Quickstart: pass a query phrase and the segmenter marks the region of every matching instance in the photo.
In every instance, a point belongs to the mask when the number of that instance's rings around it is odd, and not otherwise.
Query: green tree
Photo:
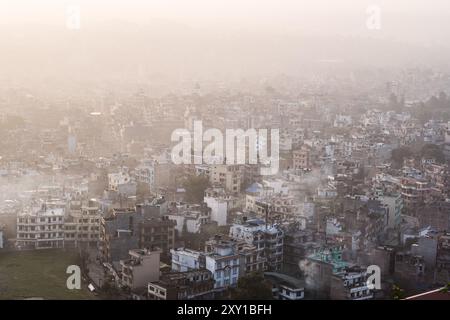
[[[262,274],[258,273],[253,273],[239,278],[238,283],[236,289],[232,291],[231,296],[232,299],[251,300],[268,300],[273,299],[272,290],[272,286],[270,281],[266,280]]]
[[[192,203],[198,203],[203,202],[204,194],[205,190],[210,186],[209,178],[205,176],[193,176],[188,177],[183,183],[183,187],[186,191],[185,196],[185,201]]]

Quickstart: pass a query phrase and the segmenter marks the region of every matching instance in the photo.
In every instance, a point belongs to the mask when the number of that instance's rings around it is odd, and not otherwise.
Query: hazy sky
[[[0,0],[0,21],[6,24],[13,23],[40,23],[65,25],[66,5],[79,5],[81,12],[81,21],[84,26],[92,26],[99,22],[111,20],[120,20],[142,24],[151,24],[157,21],[166,20],[196,28],[208,28],[232,31],[242,29],[253,31],[294,32],[301,32],[305,34],[338,34],[357,35],[367,33],[365,25],[367,18],[366,10],[369,5],[378,5],[382,11],[382,28],[378,35],[409,40],[425,41],[429,38],[433,41],[446,41],[450,24],[450,1],[446,0],[313,0],[72,0]]]
[[[77,76],[84,80],[100,75],[113,74],[122,80],[124,72],[133,77],[137,69],[151,73],[198,74],[202,73],[214,76],[215,72],[233,72],[240,75],[263,72],[287,72],[298,73],[312,64],[353,67],[405,67],[428,66],[449,67],[450,45],[449,39],[450,23],[450,0],[69,0],[0,0],[0,71],[13,77],[28,77],[32,79],[53,75],[58,79]],[[71,5],[79,6],[81,27],[77,32],[67,28],[67,10]],[[370,30],[366,23],[369,17],[367,8],[374,5],[381,9],[380,30]]]

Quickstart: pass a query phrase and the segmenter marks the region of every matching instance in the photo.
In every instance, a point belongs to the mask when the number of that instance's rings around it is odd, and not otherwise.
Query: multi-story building
[[[170,220],[167,216],[162,216],[164,217],[146,219],[139,224],[139,244],[140,248],[145,248],[158,247],[161,251],[164,256],[168,255],[170,250],[174,248],[175,240],[175,222]]]
[[[121,271],[121,285],[131,289],[146,288],[149,282],[158,281],[160,276],[160,250],[136,249],[129,251],[129,259],[120,261]]]
[[[236,286],[239,277],[240,265],[240,259],[239,254],[233,246],[225,243],[226,244],[216,244],[213,252],[210,252],[205,255],[205,267],[213,274],[214,282],[214,288],[219,291],[227,288]]]
[[[247,274],[255,272],[263,272],[266,267],[266,260],[264,256],[259,254],[259,252],[255,246],[247,243],[245,241],[233,239],[228,236],[224,235],[216,235],[205,243],[205,253],[215,252],[217,245],[229,246],[233,248],[233,250],[239,254],[239,260],[240,269],[239,273],[241,276]]]
[[[101,214],[98,205],[91,200],[87,206],[81,206],[81,208],[74,210],[70,210],[70,213],[66,216],[64,226],[64,239],[66,247],[77,247],[81,246],[94,247],[98,246],[100,239],[100,232]]]
[[[177,272],[184,272],[193,270],[197,270],[205,267],[205,262],[204,255],[202,252],[194,250],[181,248],[171,249],[170,251],[172,259],[172,271]]]
[[[167,214],[168,208],[168,201],[163,197],[156,197],[150,201],[145,201],[142,203],[136,204],[136,211],[140,214],[147,218],[155,218],[161,217]]]
[[[416,290],[426,285],[427,279],[431,281],[431,275],[426,269],[426,265],[423,257],[416,254],[413,246],[411,252],[396,252],[395,257],[394,278],[396,282],[401,288],[411,290],[411,289]]]
[[[100,249],[100,255],[104,261],[117,262],[127,258],[129,250],[135,249],[139,247],[139,236],[138,232],[139,228],[139,223],[143,221],[143,216],[137,213],[133,207],[128,209],[115,209],[110,217],[102,217],[100,229],[101,236]]]
[[[105,261],[117,261],[126,259],[129,250],[139,248],[145,248],[158,247],[161,251],[163,255],[168,255],[170,249],[174,247],[175,235],[174,228],[176,224],[165,216],[161,217],[152,217],[152,211],[132,208],[128,209],[114,209],[111,216],[102,218],[101,223],[101,243],[100,247],[101,255]]]
[[[401,220],[401,215],[403,207],[403,200],[401,194],[385,194],[378,197],[378,199],[382,204],[387,206],[388,212],[387,227],[394,229],[400,224]]]
[[[200,233],[201,229],[201,226],[209,222],[210,221],[211,209],[207,207],[205,203],[201,205],[189,205],[185,204],[181,205],[177,205],[170,208],[167,218],[175,223],[175,227],[179,235],[182,235],[184,231],[191,233]]]
[[[409,178],[403,178],[399,186],[401,191],[402,199],[403,197],[404,206],[406,210],[411,211],[416,210],[417,208],[425,203],[428,203],[430,199],[431,189],[428,181],[423,180],[419,179]]]
[[[305,296],[304,281],[282,273],[264,272],[264,278],[270,281],[272,285],[272,293],[274,298],[280,300],[299,300],[304,299]]]
[[[330,295],[331,299],[336,300],[364,300],[373,299],[374,296],[373,289],[370,289],[367,285],[367,281],[369,276],[366,269],[359,267],[354,267],[352,268],[348,268],[338,273],[333,274],[331,278],[331,288]]]
[[[331,279],[334,274],[339,274],[345,271],[345,268],[350,265],[342,259],[343,247],[337,246],[332,247],[326,247],[315,250],[312,254],[308,255],[306,259],[301,264],[302,272],[307,275],[308,280],[306,284],[307,286],[307,290],[311,292],[311,298],[329,299],[331,290]]]
[[[159,281],[151,282],[148,285],[148,300],[191,300],[212,299],[214,296],[214,281],[210,270],[200,269],[198,270],[194,270],[183,272],[171,272],[162,275]]]
[[[179,272],[183,272],[202,269],[206,269],[210,271],[214,280],[214,289],[221,291],[231,286],[236,286],[240,271],[240,262],[241,258],[234,243],[230,242],[217,242],[212,246],[206,248],[210,251],[203,252],[187,249],[180,248],[176,250],[171,250],[172,260],[172,271]]]
[[[48,207],[44,204],[39,208],[33,207],[17,215],[17,235],[16,246],[20,248],[34,248],[38,249],[43,248],[60,248],[64,247],[64,230],[65,212],[64,208],[58,207]]]
[[[302,261],[304,259],[316,249],[321,245],[317,242],[314,239],[312,232],[308,230],[286,230],[285,235],[283,246],[283,272],[290,274],[297,277],[301,276],[301,271],[299,267],[299,261]]]
[[[210,188],[205,190],[204,201],[211,210],[211,221],[217,222],[218,226],[223,226],[227,224],[228,204],[228,200],[223,188]]]
[[[267,225],[263,220],[249,220],[241,224],[233,224],[230,229],[230,237],[234,239],[241,240],[256,247],[258,254],[258,259],[263,258],[266,260],[266,270],[273,271],[277,271],[281,270],[283,257],[283,246],[284,232],[276,225]]]
[[[293,168],[297,170],[306,170],[311,169],[312,165],[311,160],[311,147],[307,145],[303,145],[301,148],[292,152],[293,156]]]
[[[213,165],[210,172],[210,182],[215,186],[222,186],[227,192],[234,193],[239,193],[241,190],[241,185],[243,181],[243,175],[241,171],[241,167],[238,165]]]
[[[154,170],[153,161],[151,160],[143,160],[140,165],[135,168],[135,178],[137,182],[145,184],[148,188],[148,191],[150,191],[154,185]]]
[[[172,169],[171,164],[164,159],[157,160],[151,159],[145,159],[137,168],[136,166],[135,175],[136,181],[143,183],[148,186],[149,190],[154,192],[158,191],[158,188],[165,187],[169,186],[171,184],[173,175],[172,174]]]

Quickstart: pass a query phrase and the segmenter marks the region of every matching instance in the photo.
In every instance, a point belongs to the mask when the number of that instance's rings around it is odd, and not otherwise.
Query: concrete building
[[[258,252],[258,259],[263,258],[266,260],[266,270],[271,271],[277,271],[281,270],[283,258],[283,249],[284,233],[277,225],[266,225],[264,221],[255,219],[256,220],[249,220],[241,224],[237,223],[232,225],[230,229],[230,237],[237,240],[241,240],[256,247]]]
[[[318,249],[308,256],[301,264],[302,271],[306,277],[306,288],[308,292],[311,292],[311,298],[328,299],[330,298],[332,278],[334,274],[339,274],[345,271],[345,269],[350,265],[342,259],[343,251],[343,247],[339,246],[334,246],[330,247],[326,247]]]
[[[281,273],[265,272],[263,277],[268,280],[272,283],[272,291],[274,299],[281,300],[300,300],[304,299],[305,295],[305,286],[304,281]]]
[[[146,248],[157,247],[160,249],[163,256],[167,256],[172,248],[174,248],[175,242],[175,223],[166,216],[163,217],[147,219],[139,223],[139,248]]]
[[[311,147],[307,145],[303,145],[300,149],[295,150],[292,152],[293,156],[293,168],[297,170],[308,170],[312,168],[311,153]]]
[[[64,248],[64,230],[65,212],[64,208],[56,207],[48,207],[45,203],[40,207],[29,208],[25,211],[18,214],[17,219],[17,235],[16,246],[20,248],[33,248],[37,249],[46,248]]]
[[[197,270],[202,268],[206,268],[212,273],[214,281],[214,288],[220,291],[230,286],[235,286],[240,273],[240,262],[243,257],[246,257],[245,252],[245,248],[242,248],[243,255],[241,257],[234,242],[215,241],[213,245],[210,241],[210,245],[205,252],[201,252],[187,249],[183,249],[171,250],[172,258],[172,270],[177,271]]]
[[[112,215],[107,217],[103,217],[101,221],[101,234],[100,253],[102,260],[110,262],[117,262],[127,258],[129,250],[139,248],[139,236],[138,232],[139,228],[139,224],[143,221],[144,217],[136,212],[135,208],[130,208],[126,209],[114,209]]]
[[[169,250],[174,247],[175,236],[174,227],[176,225],[165,216],[161,217],[152,217],[153,213],[147,210],[131,208],[125,209],[114,209],[112,215],[102,218],[100,231],[101,235],[100,249],[100,253],[104,261],[112,262],[126,259],[128,255],[128,251],[132,249],[158,247],[164,255],[168,255]]]
[[[388,221],[387,227],[393,229],[397,228],[401,221],[401,215],[403,207],[403,202],[401,194],[385,194],[387,195],[382,195],[377,198],[382,204],[387,206],[388,210]]]
[[[217,190],[217,188],[210,188],[205,191],[204,201],[211,210],[211,221],[217,222],[218,226],[223,226],[227,224],[228,206],[228,202],[226,196],[222,190],[224,189]]]
[[[168,201],[163,197],[156,197],[150,201],[146,201],[143,203],[136,204],[136,212],[142,215],[146,218],[155,218],[161,217],[167,214],[168,210]]]
[[[204,255],[202,252],[189,249],[180,248],[176,249],[171,249],[170,251],[172,259],[172,271],[177,272],[184,272],[193,270],[197,270],[205,267],[205,262]]]
[[[140,183],[142,183],[146,185],[148,189],[146,190],[150,191],[154,185],[154,171],[153,160],[143,160],[140,165],[136,167],[134,172],[136,181]]]
[[[374,298],[373,290],[368,288],[367,283],[368,276],[366,269],[359,267],[354,267],[352,268],[348,268],[338,273],[333,274],[331,278],[331,288],[330,295],[331,299],[336,300],[368,300]]]
[[[112,173],[108,174],[108,184],[109,190],[117,192],[119,195],[130,196],[136,196],[136,189],[137,185],[131,178],[131,176],[126,172],[122,171],[118,173]]]
[[[148,300],[193,300],[214,299],[214,281],[211,273],[209,270],[201,269],[199,270],[195,270],[183,272],[171,272],[162,275],[159,281],[152,282],[148,284]]]
[[[150,191],[157,192],[159,188],[164,188],[171,185],[173,181],[173,177],[172,172],[173,167],[171,165],[166,159],[162,158],[158,160],[150,159],[143,160],[140,165],[136,167],[135,174],[136,181],[143,183],[147,185]]]
[[[415,250],[413,245],[410,252],[397,252],[395,256],[394,278],[396,282],[402,288],[406,290],[422,290],[426,284],[427,280],[431,280],[432,276],[426,268],[425,262],[422,256],[418,255],[414,253]]]
[[[382,277],[388,277],[394,274],[395,270],[395,251],[393,247],[384,246],[380,246],[373,249],[369,257],[369,263],[372,265],[376,265],[380,267]]]
[[[90,201],[87,206],[82,206],[81,208],[74,210],[70,210],[70,214],[66,216],[64,226],[64,239],[66,247],[77,247],[81,246],[90,247],[96,247],[99,245],[100,237],[101,214],[98,205],[95,201]]]
[[[239,193],[241,190],[241,185],[243,181],[243,176],[241,171],[241,167],[238,165],[213,165],[210,172],[210,182],[215,186],[222,186],[227,192],[234,193]]]
[[[228,246],[233,248],[233,251],[238,253],[239,257],[239,263],[240,269],[239,274],[242,276],[250,273],[257,272],[261,272],[265,271],[266,265],[266,259],[258,250],[253,244],[249,244],[242,240],[237,240],[230,237],[226,235],[217,235],[205,242],[205,253],[211,253],[216,252],[217,247],[224,246]]]
[[[301,271],[299,267],[299,262],[305,259],[309,254],[313,253],[315,249],[317,249],[321,246],[314,239],[313,233],[309,230],[286,230],[283,245],[283,272],[296,277],[301,277]]]
[[[207,253],[205,256],[205,267],[212,273],[215,282],[214,287],[215,289],[222,290],[227,288],[236,286],[239,276],[240,267],[240,263],[239,254],[233,246],[229,244],[217,244],[214,248],[214,252]]]
[[[436,266],[437,255],[438,245],[438,236],[421,236],[418,240],[418,246],[415,247],[415,251],[413,253],[417,255],[422,256],[425,263],[426,268],[429,270],[434,270]]]
[[[170,208],[168,213],[167,218],[175,223],[175,228],[180,236],[185,232],[190,233],[200,233],[202,225],[206,224],[210,221],[211,209],[207,207],[205,203],[198,205],[178,204]]]
[[[131,289],[146,287],[149,282],[158,281],[160,276],[160,250],[135,249],[129,251],[129,259],[120,261],[121,271],[121,284]]]

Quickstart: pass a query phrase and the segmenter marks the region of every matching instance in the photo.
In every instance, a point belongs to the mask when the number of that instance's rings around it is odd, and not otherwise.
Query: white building
[[[209,222],[210,220],[210,210],[206,206],[198,205],[188,205],[178,205],[174,208],[172,208],[171,212],[166,215],[168,219],[176,222],[175,228],[180,235],[185,231],[189,233],[200,233],[201,229],[201,226]]]
[[[194,250],[181,248],[177,249],[171,249],[170,251],[172,259],[172,271],[177,272],[184,272],[192,270],[196,270],[200,268],[204,267],[204,257],[202,252]]]
[[[227,224],[228,204],[228,200],[222,188],[210,188],[205,191],[204,201],[211,210],[211,221],[214,221],[218,223],[218,226],[224,226]]]
[[[242,240],[249,244],[254,245],[257,249],[260,256],[265,257],[267,270],[276,271],[281,269],[283,257],[283,250],[284,232],[276,225],[267,225],[261,220],[249,220],[242,224],[233,224],[230,229],[230,237],[237,240]]]
[[[205,224],[209,221],[209,216],[204,215],[200,212],[187,212],[179,214],[167,214],[168,219],[176,222],[175,230],[176,229],[181,236],[185,230],[188,233],[192,233],[196,234],[201,232],[201,226]]]
[[[231,286],[236,286],[240,272],[240,255],[232,245],[219,243],[214,245],[213,251],[209,252],[203,252],[187,249],[180,248],[175,250],[171,249],[172,261],[172,271],[177,272],[183,272],[207,268],[212,274],[215,282],[214,289],[225,289]]]
[[[48,208],[44,203],[40,208],[31,208],[17,215],[17,237],[16,244],[18,248],[60,248],[64,247],[64,228],[65,212],[64,208]]]
[[[233,247],[229,245],[224,245],[216,244],[213,253],[208,253],[205,257],[205,265],[207,270],[212,272],[215,283],[213,287],[217,289],[226,288],[236,286],[238,281],[240,268],[239,263],[240,263],[239,254],[235,251]]]

